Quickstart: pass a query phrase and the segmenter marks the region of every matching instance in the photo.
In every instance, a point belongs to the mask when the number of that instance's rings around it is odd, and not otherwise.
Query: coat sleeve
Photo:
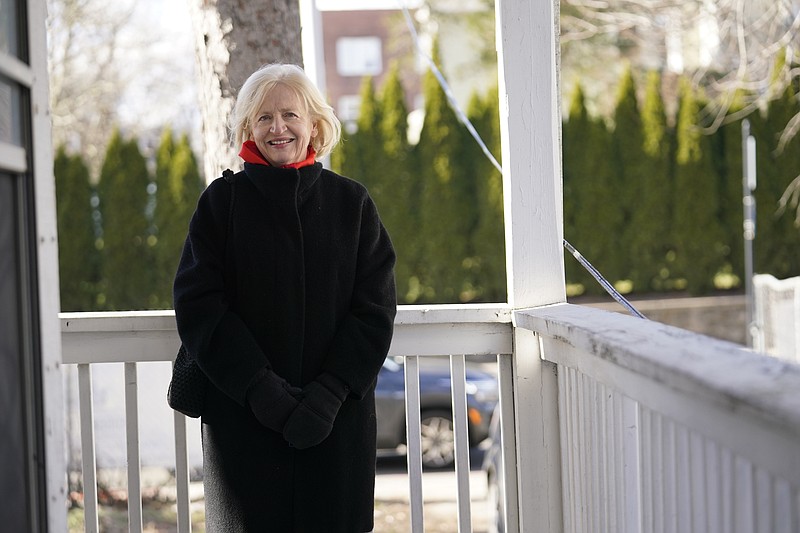
[[[350,388],[353,395],[360,399],[373,385],[390,347],[397,304],[394,271],[396,257],[389,235],[381,222],[375,204],[367,195],[364,202],[362,211],[356,269],[356,278],[349,311],[337,331],[325,361],[324,370],[336,376]]]
[[[178,333],[184,346],[213,384],[241,405],[245,404],[247,390],[257,372],[269,364],[267,358],[241,319],[229,309],[229,295],[226,291],[226,267],[229,263],[225,259],[228,221],[231,196],[230,186],[222,178],[211,183],[201,196],[192,218],[174,282],[173,295]]]

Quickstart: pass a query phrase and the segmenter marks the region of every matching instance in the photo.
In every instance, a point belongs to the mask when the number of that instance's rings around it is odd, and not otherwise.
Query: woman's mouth
[[[278,146],[287,144],[293,141],[295,139],[280,139],[282,140],[277,140],[269,141],[268,144],[272,146]]]

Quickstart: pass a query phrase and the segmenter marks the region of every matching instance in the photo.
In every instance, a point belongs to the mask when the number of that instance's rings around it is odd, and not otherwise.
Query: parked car
[[[505,533],[503,469],[501,444],[500,417],[500,409],[496,407],[491,417],[489,429],[489,445],[486,449],[483,460],[482,469],[487,477],[487,504],[489,533]]]
[[[454,466],[455,451],[451,393],[451,379],[449,367],[446,362],[426,361],[420,367],[421,450],[423,468],[446,468]],[[405,394],[405,378],[402,358],[389,358],[385,362],[379,374],[376,387],[377,433],[378,449],[403,452],[406,445]],[[488,437],[490,417],[498,400],[497,379],[491,374],[468,366],[466,373],[466,384],[469,440],[472,447]]]

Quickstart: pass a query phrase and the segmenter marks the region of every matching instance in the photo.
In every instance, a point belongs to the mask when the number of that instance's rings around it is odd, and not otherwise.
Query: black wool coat
[[[174,302],[178,329],[182,342],[212,382],[202,418],[207,529],[214,533],[257,532],[359,533],[373,530],[376,432],[374,385],[390,345],[396,308],[393,247],[372,200],[363,185],[322,168],[320,162],[297,170],[245,163],[243,171],[235,174],[232,185],[220,178],[211,183],[201,196],[192,219],[174,285]],[[281,434],[260,425],[249,408],[245,394],[256,373],[267,364],[293,385],[301,387],[327,371],[348,385],[351,393],[343,403],[329,437],[317,446],[301,450],[289,446]]]

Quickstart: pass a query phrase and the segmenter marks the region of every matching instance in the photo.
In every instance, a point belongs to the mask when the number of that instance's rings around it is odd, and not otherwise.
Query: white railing
[[[78,379],[82,465],[84,494],[85,528],[89,533],[99,531],[94,409],[92,395],[92,366],[105,363],[124,363],[125,413],[129,531],[142,532],[139,431],[139,407],[138,363],[172,361],[179,343],[173,311],[146,311],[114,313],[66,313],[61,315],[63,364],[78,366]],[[420,434],[419,357],[449,355],[453,379],[452,393],[456,452],[457,504],[460,531],[471,531],[468,447],[465,380],[466,359],[472,355],[504,354],[507,359],[511,354],[510,313],[506,306],[488,305],[467,306],[403,306],[398,313],[390,354],[404,356],[407,388],[406,401],[407,411],[418,416],[407,416],[408,432],[408,451],[411,519],[413,531],[424,531],[422,508],[423,502]],[[174,419],[178,519],[178,532],[191,531],[186,418],[176,413]]]
[[[563,526],[549,530],[571,532],[771,532],[800,532],[800,367],[758,354],[739,346],[650,321],[564,304],[515,313],[517,327],[539,333],[542,364],[556,366],[558,398],[558,426],[551,428],[560,442]],[[518,407],[520,418],[525,409]]]
[[[754,324],[752,325],[754,344],[756,348],[770,355],[791,361],[800,362],[800,277],[796,277],[780,280],[769,274],[760,274],[753,277],[754,308]]]
[[[513,312],[504,306],[461,306],[401,307],[391,353],[406,356],[407,412],[419,414],[418,357],[454,354],[499,354],[499,369],[506,531],[552,532],[800,532],[800,366],[752,352],[743,347],[651,321],[574,305],[562,304]],[[91,387],[91,364],[103,362],[125,362],[128,445],[131,531],[141,531],[141,506],[135,505],[139,477],[137,431],[136,362],[172,359],[178,343],[172,313],[62,314],[64,363],[79,365],[87,532],[97,530]],[[464,355],[451,356],[456,431],[458,532],[471,531],[465,395],[463,387]],[[408,416],[409,474],[412,532],[424,532],[419,416]],[[176,418],[179,494],[179,531],[189,531],[188,476],[185,429],[180,433],[183,416]]]

